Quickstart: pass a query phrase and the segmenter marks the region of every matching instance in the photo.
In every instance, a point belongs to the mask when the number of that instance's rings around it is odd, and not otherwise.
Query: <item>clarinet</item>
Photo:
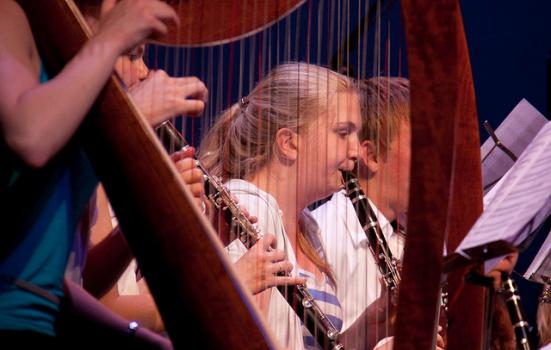
[[[351,201],[353,205],[360,223],[367,237],[370,249],[375,259],[381,274],[386,285],[390,291],[396,293],[401,279],[400,272],[398,268],[399,262],[393,255],[383,234],[375,214],[369,203],[368,199],[359,185],[358,179],[350,172],[342,171],[346,194]],[[448,295],[447,286],[445,283],[441,287],[438,320],[443,323],[443,328],[447,330]]]
[[[351,201],[353,205],[360,223],[367,237],[370,249],[375,259],[381,274],[387,286],[391,291],[395,291],[401,280],[398,268],[398,260],[394,257],[382,232],[375,214],[369,203],[367,198],[359,186],[358,179],[352,173],[348,172],[342,171],[342,175],[344,180],[346,194]]]
[[[513,325],[518,349],[527,350],[531,349],[528,336],[529,329],[529,325],[525,318],[522,310],[521,299],[519,295],[517,286],[513,279],[506,273],[502,273],[503,286],[503,290],[500,292],[504,298]]]
[[[303,315],[302,320],[305,326],[318,342],[322,349],[333,350],[345,350],[338,340],[339,332],[315,301],[305,285],[287,285],[276,287],[299,317]],[[209,189],[208,198],[217,209],[223,208],[230,211],[232,224],[238,226],[237,237],[248,250],[260,239],[260,233],[257,227],[252,224],[232,198],[230,191],[226,188],[218,177],[211,175],[197,159],[195,164],[203,173],[206,184]],[[168,152],[184,149],[189,146],[184,138],[169,121],[164,121],[156,130],[163,145]]]

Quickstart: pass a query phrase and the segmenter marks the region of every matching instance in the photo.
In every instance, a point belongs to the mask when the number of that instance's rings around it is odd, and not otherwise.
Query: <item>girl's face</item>
[[[342,178],[339,170],[352,170],[358,156],[359,148],[358,132],[361,126],[359,99],[355,92],[340,92],[330,98],[326,108],[321,106],[319,114],[298,136],[298,170],[299,174],[298,183],[299,191],[307,195],[309,203],[322,199],[339,190],[342,186]]]
[[[128,54],[123,55],[118,58],[115,67],[116,72],[123,81],[128,89],[146,78],[148,74],[148,69],[143,60],[144,46],[145,45],[141,45]]]

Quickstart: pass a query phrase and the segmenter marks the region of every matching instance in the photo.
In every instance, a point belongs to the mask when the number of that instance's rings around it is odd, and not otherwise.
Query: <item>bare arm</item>
[[[89,251],[83,275],[83,280],[85,289],[94,296],[100,298],[113,287],[130,262],[133,256],[120,229],[117,227],[109,236],[93,247]]]
[[[165,331],[164,324],[151,294],[127,295],[120,295],[118,291],[118,286],[114,285],[112,289],[103,297],[101,298],[101,302],[114,312],[127,319],[136,320],[143,326],[156,332],[161,332]]]
[[[98,186],[96,199],[97,215],[97,221],[92,228],[90,237],[92,246],[89,250],[83,275],[84,288],[96,298],[101,297],[110,290],[120,277],[130,262],[133,256],[122,233],[118,227],[114,229],[111,223],[111,216],[107,197],[102,186]]]
[[[167,5],[155,0],[141,0],[131,1],[125,0],[118,4],[102,24],[99,31],[66,66],[57,76],[45,84],[39,85],[36,60],[36,49],[26,17],[17,4],[12,1],[0,1],[0,83],[0,125],[3,137],[9,147],[27,163],[32,166],[39,167],[43,165],[64,146],[76,130],[112,71],[117,57],[146,38],[153,31],[159,32],[166,30],[163,21],[177,21],[176,15]]]
[[[141,349],[173,349],[170,341],[140,326],[135,333],[131,334],[128,329],[129,321],[122,318],[116,315],[86,292],[79,286],[69,281],[65,281],[65,297],[61,307],[61,316],[58,333],[60,337],[67,337],[71,340],[96,344],[100,345],[109,343],[110,347]]]

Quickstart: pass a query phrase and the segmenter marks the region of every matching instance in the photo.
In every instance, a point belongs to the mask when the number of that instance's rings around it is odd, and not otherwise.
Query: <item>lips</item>
[[[353,170],[355,165],[355,162],[352,160],[349,160],[345,161],[343,166],[342,166],[340,170],[349,171]]]

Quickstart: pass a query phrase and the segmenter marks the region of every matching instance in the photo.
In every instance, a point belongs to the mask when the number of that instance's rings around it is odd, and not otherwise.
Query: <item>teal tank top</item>
[[[35,286],[53,296],[59,298],[63,296],[63,277],[68,258],[75,236],[76,227],[83,211],[98,182],[88,159],[77,140],[73,140],[43,169],[30,169],[21,164],[15,157],[8,157],[7,176],[3,175],[2,190],[12,202],[7,204],[13,212],[12,217],[17,217],[16,224],[6,226],[16,232],[10,232],[16,239],[8,251],[0,255],[0,330],[22,330],[38,332],[55,336],[54,324],[59,311],[59,305],[50,299],[9,282],[15,279],[31,286]],[[49,80],[43,68],[40,75],[41,83]],[[0,154],[10,154],[3,143]],[[23,194],[30,191],[30,196]],[[11,217],[4,217],[8,222]]]

